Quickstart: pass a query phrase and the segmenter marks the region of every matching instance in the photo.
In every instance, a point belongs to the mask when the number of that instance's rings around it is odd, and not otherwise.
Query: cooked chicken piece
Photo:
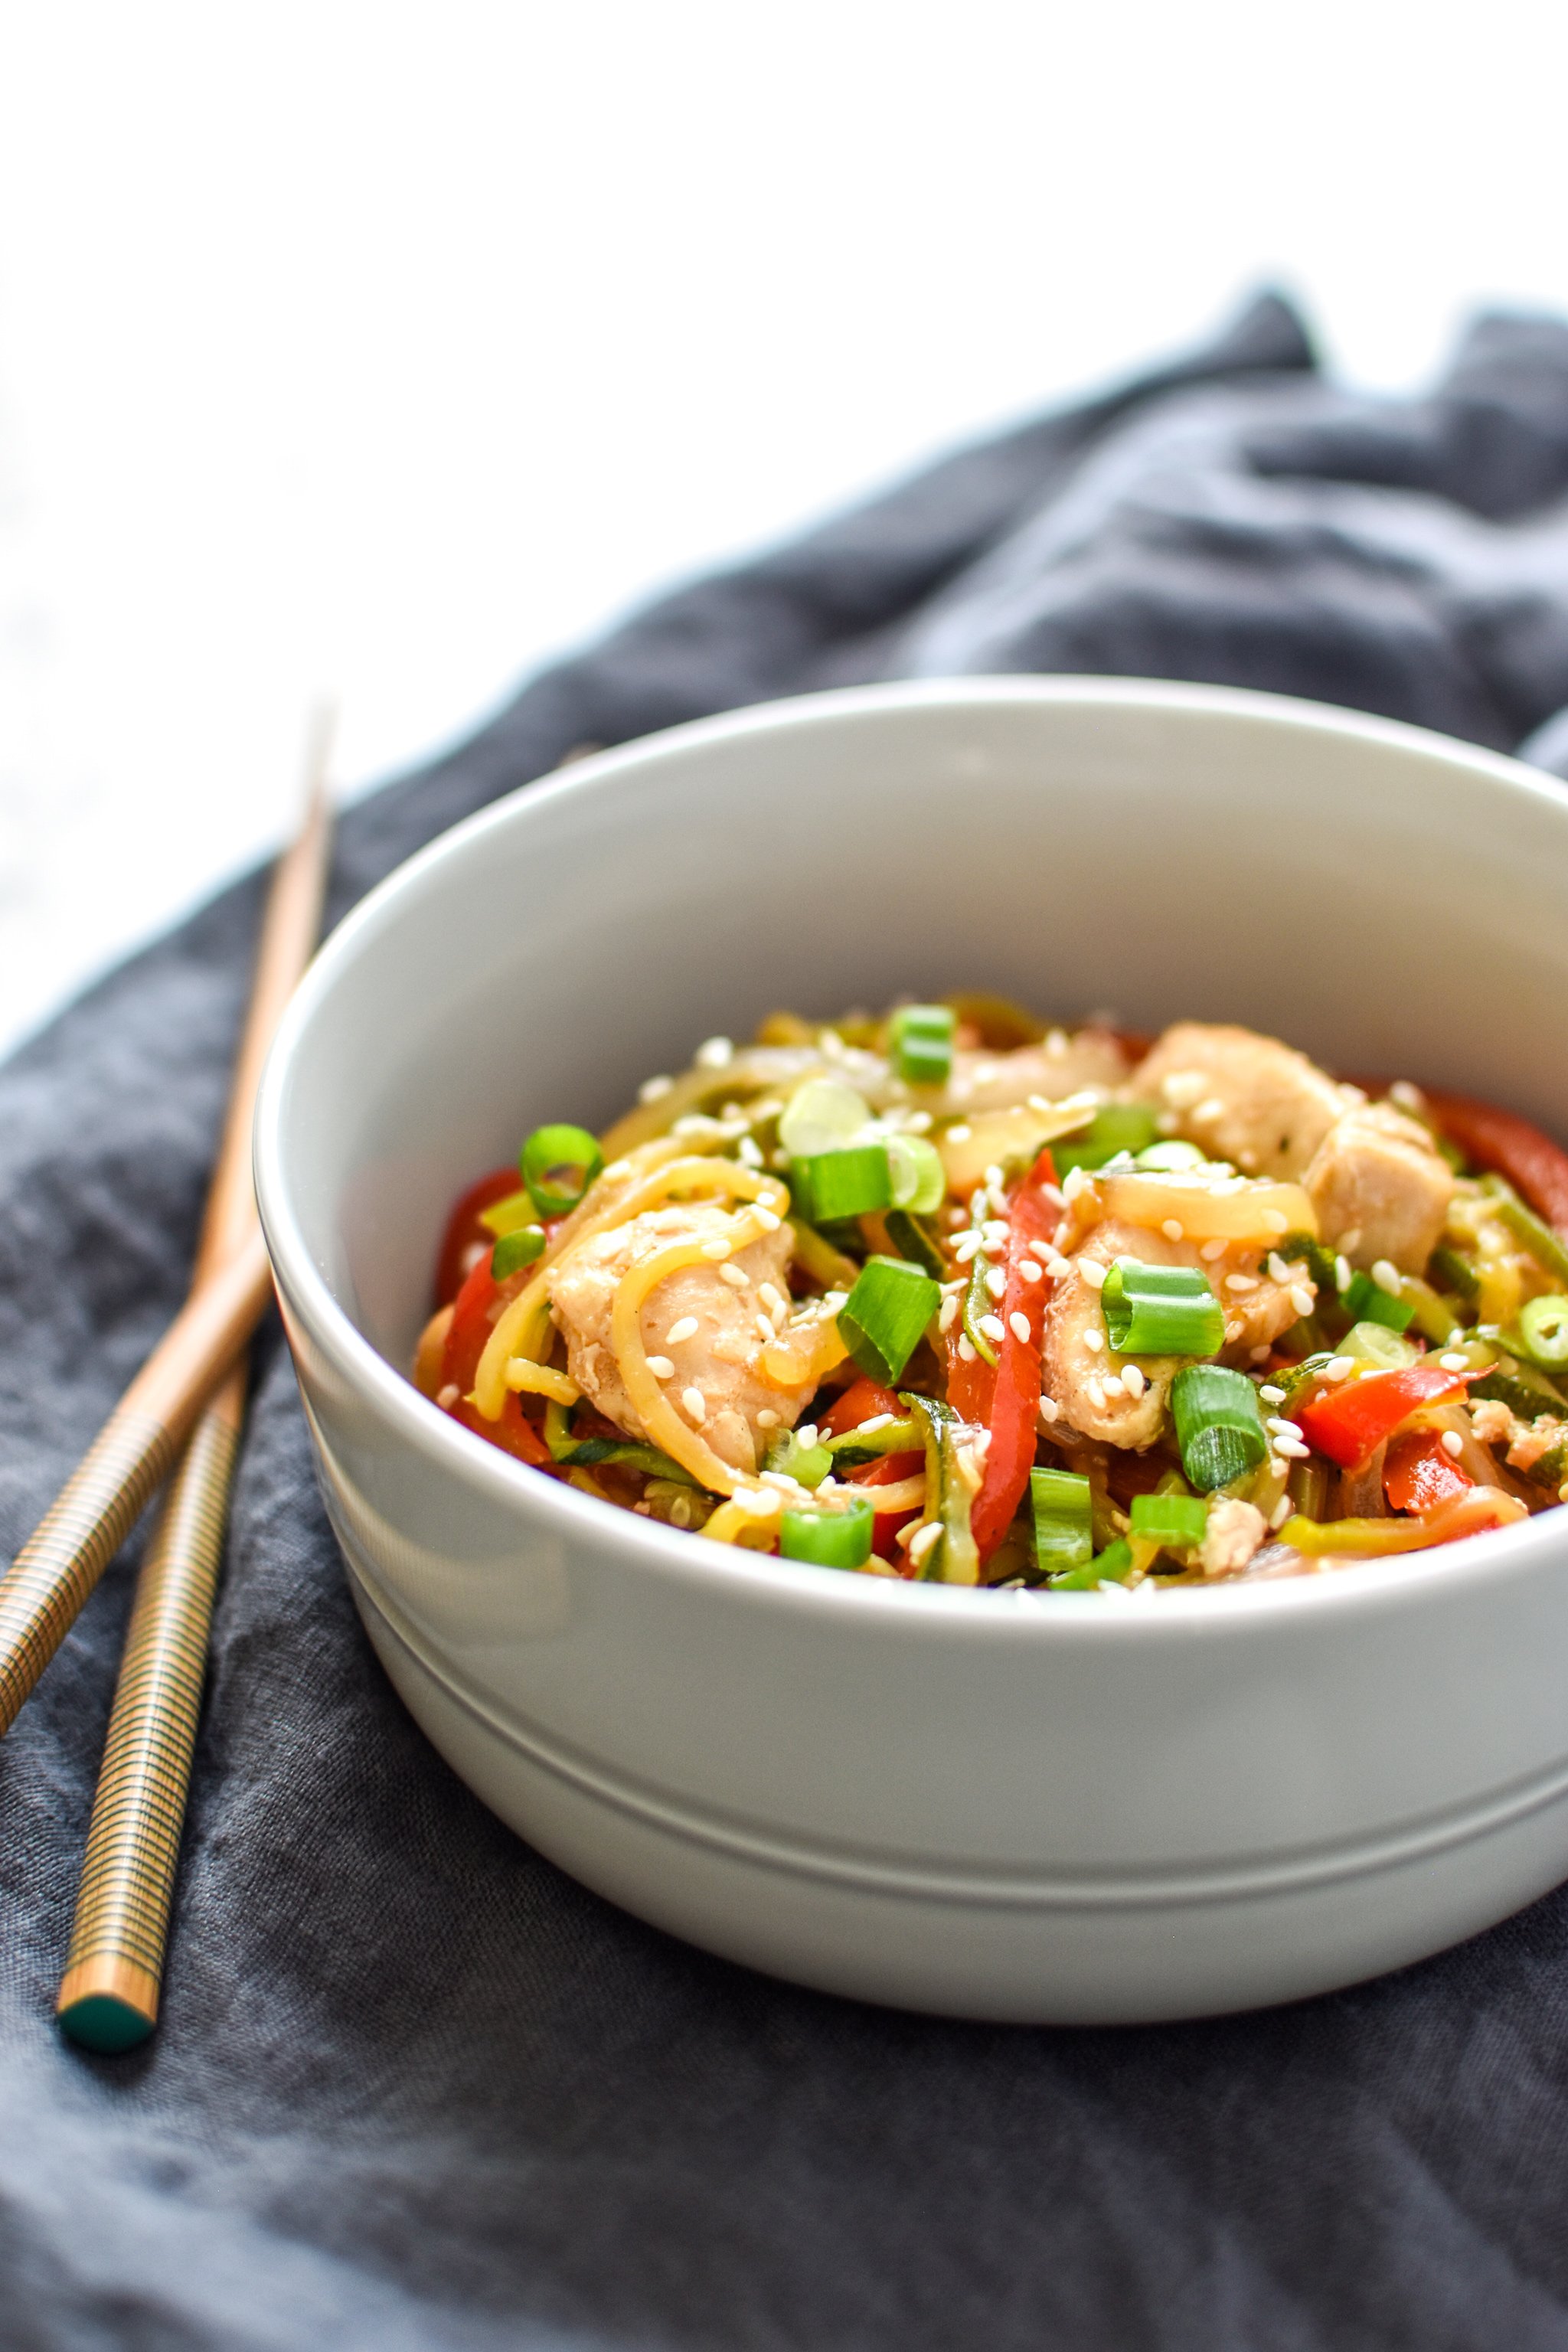
[[[1211,1503],[1200,1556],[1205,1577],[1213,1579],[1237,1574],[1245,1569],[1264,1542],[1268,1532],[1264,1515],[1253,1505],[1239,1498],[1222,1496]]]
[[[1125,1255],[1145,1264],[1198,1266],[1206,1274],[1224,1309],[1226,1330],[1225,1360],[1246,1365],[1295,1321],[1300,1310],[1290,1283],[1280,1284],[1261,1266],[1258,1252],[1231,1249],[1205,1261],[1196,1244],[1118,1221],[1105,1220],[1091,1228],[1053,1286],[1045,1310],[1042,1337],[1042,1392],[1055,1401],[1063,1418],[1083,1435],[1127,1448],[1144,1448],[1159,1435],[1179,1359],[1119,1357],[1110,1350],[1098,1283],[1084,1272],[1086,1264],[1099,1269]],[[1107,1375],[1123,1385],[1107,1389]],[[1131,1370],[1131,1391],[1124,1385]]]
[[[973,1112],[1024,1105],[1032,1095],[1055,1103],[1089,1087],[1118,1088],[1127,1077],[1128,1060],[1116,1038],[1107,1031],[1087,1028],[1072,1034],[1055,1028],[1038,1044],[1003,1052],[960,1050],[954,1053],[952,1075],[943,1098],[946,1109]]]
[[[705,1262],[679,1269],[658,1285],[641,1308],[639,1325],[643,1345],[658,1374],[663,1362],[674,1367],[660,1381],[680,1418],[699,1428],[711,1450],[734,1469],[753,1472],[773,1431],[795,1424],[815,1385],[782,1390],[764,1381],[758,1361],[765,1339],[758,1318],[778,1322],[793,1244],[788,1223],[738,1251],[721,1265]],[[611,1318],[616,1286],[632,1266],[675,1242],[721,1236],[732,1222],[728,1213],[709,1202],[651,1210],[593,1239],[567,1257],[551,1281],[552,1315],[566,1339],[569,1373],[586,1397],[629,1437],[644,1440],[648,1434],[627,1396],[611,1344]],[[702,1401],[700,1415],[687,1402],[695,1391]]]
[[[1303,1055],[1273,1039],[1239,1026],[1178,1023],[1165,1032],[1132,1076],[1126,1089],[1129,1098],[1162,1104],[1173,1120],[1173,1132],[1247,1174],[1300,1178],[1337,1118],[1361,1097],[1339,1086]]]
[[[1454,1176],[1424,1127],[1386,1102],[1361,1105],[1340,1118],[1321,1143],[1303,1179],[1316,1210],[1322,1241],[1363,1268],[1385,1258],[1405,1272],[1419,1275],[1441,1236],[1454,1187]]]

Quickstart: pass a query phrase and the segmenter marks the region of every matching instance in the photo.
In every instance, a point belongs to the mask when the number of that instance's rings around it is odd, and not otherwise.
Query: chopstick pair
[[[318,940],[331,834],[326,775],[331,725],[323,714],[312,729],[306,814],[299,835],[279,861],[266,905],[249,1004],[187,1301],[0,1584],[0,1735],[4,1735],[154,1489],[167,1478],[170,1489],[141,1568],[92,1813],[69,1953],[56,2006],[63,2030],[95,2052],[121,2052],[144,2040],[156,2024],[168,1924],[232,1479],[246,1402],[247,1340],[270,1295],[270,1276],[251,1190],[250,1138],[256,1088],[273,1031]]]

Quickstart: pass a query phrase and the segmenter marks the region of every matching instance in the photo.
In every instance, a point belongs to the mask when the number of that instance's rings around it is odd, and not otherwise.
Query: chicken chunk
[[[1055,1103],[1089,1087],[1116,1088],[1127,1076],[1128,1060],[1116,1038],[1109,1031],[1087,1028],[1072,1034],[1054,1028],[1042,1042],[1005,1052],[957,1050],[944,1099],[946,1108],[971,1113],[1024,1105],[1034,1096]]]
[[[1127,1090],[1133,1098],[1161,1104],[1173,1118],[1174,1133],[1247,1173],[1289,1179],[1300,1177],[1336,1120],[1361,1097],[1337,1084],[1304,1055],[1272,1038],[1238,1026],[1179,1022],[1164,1033],[1133,1075]]]
[[[1342,1116],[1321,1142],[1305,1173],[1305,1185],[1318,1215],[1321,1238],[1354,1264],[1365,1268],[1384,1258],[1406,1273],[1420,1274],[1441,1235],[1454,1188],[1454,1174],[1436,1148],[1426,1129],[1388,1103],[1363,1104]]]
[[[1200,1555],[1204,1574],[1212,1579],[1236,1575],[1244,1570],[1266,1539],[1268,1529],[1263,1514],[1253,1505],[1238,1498],[1219,1496],[1211,1505]]]
[[[674,1368],[661,1381],[675,1409],[731,1468],[752,1473],[774,1429],[794,1426],[814,1385],[782,1390],[764,1380],[759,1360],[766,1339],[758,1319],[781,1320],[793,1238],[787,1223],[718,1264],[706,1262],[680,1268],[657,1286],[640,1309],[639,1327],[644,1347],[658,1373],[661,1361]],[[588,1242],[565,1258],[551,1284],[552,1316],[566,1339],[569,1373],[586,1397],[629,1438],[646,1439],[648,1435],[626,1391],[611,1342],[611,1318],[616,1286],[631,1267],[678,1241],[716,1238],[727,1232],[731,1218],[716,1204],[701,1202],[648,1211]]]
[[[1223,1307],[1226,1329],[1225,1359],[1247,1364],[1293,1323],[1301,1311],[1293,1283],[1280,1283],[1260,1265],[1258,1252],[1230,1249],[1207,1260],[1191,1242],[1173,1242],[1162,1234],[1109,1218],[1092,1226],[1054,1286],[1045,1309],[1042,1337],[1042,1391],[1079,1433],[1125,1448],[1144,1449],[1159,1435],[1179,1359],[1122,1358],[1111,1352],[1105,1332],[1098,1272],[1123,1255],[1148,1264],[1202,1267]],[[1108,1374],[1121,1386],[1107,1388]]]

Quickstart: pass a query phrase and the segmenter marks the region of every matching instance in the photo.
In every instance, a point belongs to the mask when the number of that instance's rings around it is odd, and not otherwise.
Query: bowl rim
[[[397,921],[404,906],[446,865],[481,847],[489,836],[613,784],[651,759],[857,716],[1013,706],[1165,710],[1241,719],[1416,753],[1469,771],[1473,782],[1540,802],[1568,824],[1564,788],[1519,761],[1419,727],[1296,698],[1237,688],[1120,677],[1014,675],[884,682],[782,698],[655,730],[521,784],[437,835],[372,887],[325,939],[280,1019],[258,1089],[252,1129],[257,1204],[278,1287],[335,1372],[399,1438],[443,1471],[519,1518],[520,1533],[618,1548],[640,1570],[738,1604],[746,1598],[808,1614],[825,1610],[870,1621],[892,1608],[905,1625],[1016,1643],[1026,1626],[1036,1638],[1094,1643],[1153,1636],[1185,1641],[1198,1622],[1236,1635],[1257,1622],[1407,1607],[1430,1591],[1542,1569],[1558,1546],[1547,1514],[1463,1542],[1342,1570],[1256,1582],[1164,1589],[1146,1601],[1119,1587],[1051,1595],[1048,1610],[1037,1591],[954,1586],[821,1569],[701,1539],[542,1479],[442,1412],[360,1332],[313,1260],[293,1207],[282,1129],[290,1066],[340,977]]]

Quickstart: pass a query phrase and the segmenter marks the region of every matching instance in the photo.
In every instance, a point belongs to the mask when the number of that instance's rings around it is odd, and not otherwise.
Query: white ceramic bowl
[[[717,1951],[813,1985],[913,2007],[1016,2021],[1153,2021],[1317,1992],[1427,1954],[1507,1915],[1568,1874],[1568,1512],[1415,1559],[1253,1589],[1041,1597],[894,1583],[762,1559],[660,1528],[532,1475],[446,1419],[404,1379],[449,1200],[543,1119],[605,1124],[644,1078],[783,1004],[817,1014],[960,985],[994,987],[1064,1019],[1102,1006],[1149,1030],[1179,1014],[1254,1023],[1342,1067],[1446,1082],[1561,1125],[1568,1109],[1568,798],[1534,772],[1428,734],[1275,698],[1133,681],[1002,679],[860,689],[742,712],[598,756],[464,823],[379,887],[330,940],[284,1022],[258,1111],[258,1192],[328,1498],[364,1622],[394,1683],[435,1744],[489,1805],[563,1867],[632,1911]]]

